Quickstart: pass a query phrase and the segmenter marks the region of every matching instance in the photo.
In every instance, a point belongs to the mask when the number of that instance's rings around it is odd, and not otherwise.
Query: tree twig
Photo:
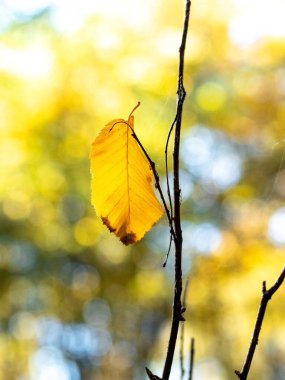
[[[172,222],[172,227],[173,225],[173,207],[171,194],[170,187],[169,174],[168,155],[168,151],[171,134],[172,134],[174,126],[176,122],[177,115],[175,115],[175,117],[172,123],[168,132],[167,138],[165,146],[165,168],[166,176],[167,188],[167,192],[169,203],[170,215]],[[163,268],[164,267],[166,266],[171,247],[173,237],[171,233],[170,238],[169,249],[167,253],[166,258],[163,264]]]
[[[169,210],[166,203],[165,198],[160,185],[160,181],[158,173],[155,166],[155,162],[151,160],[150,156],[149,155],[144,147],[140,141],[134,130],[131,126],[131,125],[127,123],[132,132],[132,136],[136,141],[140,147],[145,156],[149,163],[153,173],[155,180],[155,187],[156,187],[158,191],[164,207],[169,224],[170,230],[170,232],[174,239],[175,233],[173,226],[172,218]],[[131,115],[134,110],[140,105],[140,101],[137,105],[133,110],[130,115]]]
[[[183,316],[185,309],[182,305],[181,299],[182,289],[182,245],[183,239],[181,226],[180,203],[180,199],[181,193],[179,177],[179,165],[180,143],[181,127],[183,108],[186,93],[183,82],[184,74],[184,60],[187,36],[189,22],[191,2],[190,0],[186,0],[183,29],[181,43],[179,50],[179,61],[178,76],[176,113],[168,134],[165,151],[167,177],[168,175],[168,149],[169,141],[173,128],[175,132],[174,139],[173,158],[173,203],[171,196],[168,176],[167,179],[168,195],[171,207],[173,207],[173,211],[168,215],[171,219],[170,226],[175,246],[175,280],[173,300],[172,311],[172,318],[171,327],[166,356],[163,371],[162,380],[169,380],[177,339],[180,322],[185,320]],[[160,378],[151,373],[150,369],[146,369],[149,379]],[[152,165],[151,161],[148,162]]]
[[[180,364],[180,380],[183,380],[184,378],[185,373],[184,362],[184,322],[181,327],[180,334],[180,350],[179,354]]]
[[[150,380],[162,380],[161,378],[155,375],[146,367],[145,368],[146,372]]]
[[[244,363],[243,367],[241,371],[235,370],[235,373],[240,380],[246,380],[251,366],[252,361],[259,338],[260,330],[261,332],[262,325],[266,310],[267,305],[272,296],[274,295],[282,284],[285,278],[285,265],[282,271],[273,286],[267,290],[265,281],[263,281],[262,288],[262,295],[257,316],[252,336],[247,354]]]
[[[142,150],[150,165],[154,175],[155,181],[155,186],[157,189],[160,195],[161,200],[162,200],[168,221],[170,229],[170,237],[168,251],[167,251],[165,259],[163,263],[163,267],[165,267],[167,263],[172,244],[172,242],[175,238],[175,232],[173,222],[173,218],[172,213],[173,215],[170,193],[169,191],[168,194],[170,202],[170,211],[166,203],[160,184],[159,176],[157,171],[156,170],[155,164],[151,159],[147,152],[134,131],[134,129],[128,124],[132,131],[132,135]],[[135,110],[140,104],[140,102],[138,102],[137,106],[133,109]],[[166,172],[167,180],[168,182],[168,171]]]
[[[184,21],[181,44],[179,51],[179,60],[176,113],[173,124],[175,127],[173,155],[173,209],[173,215],[175,235],[174,237],[175,251],[175,282],[173,300],[171,329],[163,372],[162,380],[168,380],[170,375],[180,322],[184,320],[182,313],[183,313],[181,301],[182,287],[182,241],[183,241],[181,225],[180,204],[180,196],[181,194],[179,176],[179,164],[180,142],[182,116],[184,100],[185,100],[186,93],[183,82],[184,72],[184,60],[187,36],[189,21],[191,2],[190,0],[186,0]]]
[[[181,380],[183,380],[185,374],[184,361],[184,324],[183,322],[181,327],[180,344],[180,362]],[[185,285],[182,300],[182,312],[183,314],[186,310],[186,301],[189,284],[189,277],[188,277]]]
[[[170,215],[170,212],[167,206],[160,184],[159,180],[159,176],[155,166],[155,162],[153,161],[152,160],[142,144],[139,139],[131,125],[126,122],[125,122],[129,127],[131,129],[133,138],[134,138],[140,147],[143,153],[148,161],[154,176],[155,184],[155,186],[158,191],[163,204],[164,209],[167,217],[170,229],[170,233],[171,233],[174,239],[175,236],[175,232],[173,226],[172,219]],[[136,109],[140,104],[140,102],[138,102],[138,103],[134,109]],[[133,110],[131,113],[132,114]]]
[[[168,259],[172,244],[173,238],[172,233],[170,233],[170,237],[168,250],[163,264],[163,267],[167,267],[166,266]]]
[[[188,380],[193,380],[193,373],[194,363],[195,347],[195,342],[194,338],[191,338],[190,354],[189,363],[189,375]]]
[[[184,324],[183,322],[181,326],[180,339],[180,355],[179,353],[180,359],[180,367],[181,375],[180,379],[183,380],[185,372],[184,363]],[[189,279],[187,279],[184,290],[182,300],[182,306],[183,312],[186,311],[186,298],[188,289]]]
[[[172,199],[170,189],[169,173],[168,156],[168,151],[171,134],[172,134],[174,126],[176,122],[177,115],[175,115],[175,117],[170,127],[167,137],[165,148],[165,168],[166,172],[167,188],[167,192],[169,201],[171,218],[173,217],[173,210]]]

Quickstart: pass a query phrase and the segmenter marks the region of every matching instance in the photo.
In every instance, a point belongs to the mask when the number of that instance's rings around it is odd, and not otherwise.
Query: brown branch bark
[[[184,23],[181,43],[179,51],[178,87],[177,88],[177,105],[175,119],[175,131],[173,155],[173,191],[174,203],[173,213],[175,236],[174,235],[175,253],[175,282],[173,299],[172,318],[171,328],[167,351],[162,378],[164,380],[168,380],[170,375],[180,322],[184,320],[182,313],[183,312],[181,300],[182,288],[182,243],[183,239],[182,235],[180,209],[180,196],[181,194],[179,178],[179,164],[180,142],[182,115],[184,102],[186,94],[183,81],[184,71],[184,60],[187,36],[190,12],[191,0],[186,0]]]
[[[177,87],[177,100],[176,113],[168,134],[165,155],[167,157],[168,151],[168,147],[170,136],[173,130],[175,131],[174,140],[174,145],[172,158],[173,162],[173,203],[171,198],[168,178],[168,197],[170,198],[171,212],[170,216],[171,220],[170,226],[173,230],[172,235],[175,247],[175,280],[173,300],[172,311],[172,318],[171,327],[166,356],[163,371],[162,380],[168,380],[171,372],[173,360],[177,339],[180,322],[185,320],[182,314],[185,310],[181,301],[182,287],[182,245],[183,239],[181,226],[180,203],[181,194],[179,176],[179,164],[180,144],[181,126],[182,120],[183,106],[186,94],[183,81],[184,77],[184,60],[187,36],[189,22],[191,2],[190,0],[186,0],[182,37],[179,52],[178,84]],[[161,379],[152,373],[149,369],[145,369],[150,380]],[[166,159],[166,168],[168,169],[167,158]]]
[[[255,351],[259,339],[259,335],[262,327],[263,321],[268,303],[271,298],[277,291],[282,284],[284,280],[285,276],[285,265],[282,271],[275,283],[270,289],[266,290],[266,281],[263,282],[262,291],[262,295],[257,316],[252,336],[247,354],[244,363],[243,367],[241,371],[236,370],[235,373],[240,380],[246,380],[249,372]]]

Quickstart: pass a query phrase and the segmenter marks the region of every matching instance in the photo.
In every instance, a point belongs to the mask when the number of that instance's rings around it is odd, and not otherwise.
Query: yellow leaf
[[[97,215],[101,216],[103,223],[108,227],[110,231],[115,233],[125,245],[139,241],[145,234],[157,221],[163,214],[162,208],[155,195],[152,185],[152,171],[137,142],[132,135],[134,126],[134,118],[131,113],[127,121],[122,119],[117,119],[110,122],[103,128],[93,143],[90,157],[91,161],[92,187],[92,204],[94,205]]]

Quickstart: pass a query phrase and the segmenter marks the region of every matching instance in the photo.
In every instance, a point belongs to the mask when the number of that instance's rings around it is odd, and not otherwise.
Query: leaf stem
[[[151,159],[144,147],[137,136],[133,128],[128,124],[132,132],[132,135],[142,150],[145,156],[149,163],[155,178],[155,187],[156,187],[158,191],[164,207],[169,224],[171,234],[175,240],[175,232],[172,224],[172,220],[171,215],[166,203],[164,195],[161,188],[160,183],[159,176],[155,166],[155,164]],[[139,106],[140,102],[139,102],[132,112]]]
[[[130,118],[134,112],[140,105],[141,104],[139,100],[137,104],[134,108],[133,108],[129,115],[128,119],[130,119]]]

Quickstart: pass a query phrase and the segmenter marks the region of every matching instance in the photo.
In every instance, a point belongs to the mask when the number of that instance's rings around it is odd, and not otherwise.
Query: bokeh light
[[[134,115],[137,134],[156,165],[164,192],[166,188],[164,157],[165,140],[175,113],[178,55],[183,17],[183,1],[116,0],[71,2],[66,0],[2,0],[0,4],[0,266],[0,380],[88,380],[143,380],[146,365],[160,375],[167,345],[172,299],[174,253],[172,243],[166,268],[162,268],[169,245],[169,227],[165,216],[137,245],[125,247],[103,225],[91,206],[89,156],[91,143],[101,128],[110,120],[127,116],[134,105],[141,100],[141,106]],[[195,377],[211,380],[232,378],[234,371],[243,361],[259,300],[261,282],[273,283],[284,264],[285,244],[284,91],[284,0],[274,0],[270,3],[240,0],[192,2],[185,66],[185,86],[187,93],[184,109],[180,159],[181,213],[184,237],[183,262],[184,283],[189,276],[185,330],[185,360],[191,335],[196,337]],[[280,288],[280,295],[272,300],[251,377],[263,380],[282,378],[285,353],[282,343],[284,336],[284,291]],[[180,377],[179,354],[177,350],[172,376],[173,380]],[[173,141],[171,137],[168,152],[170,161]],[[174,174],[169,164],[169,179]]]
[[[285,222],[285,208],[283,207],[274,212],[272,216],[270,218],[268,224],[268,236],[270,240],[273,244],[280,245],[285,245],[285,238],[284,234]]]

